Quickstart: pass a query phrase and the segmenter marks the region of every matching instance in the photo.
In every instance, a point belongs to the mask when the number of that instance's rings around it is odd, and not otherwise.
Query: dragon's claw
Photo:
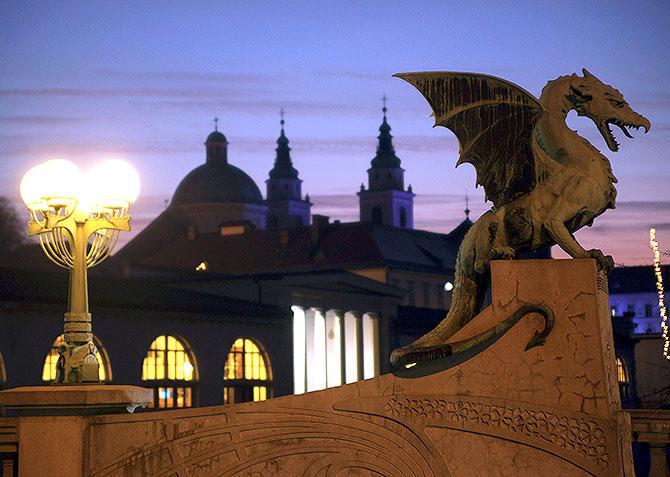
[[[598,249],[590,249],[587,253],[590,258],[594,258],[597,262],[598,268],[608,273],[614,268],[614,261],[612,255],[604,255],[602,251]]]
[[[491,260],[497,259],[501,259],[505,260],[514,258],[516,254],[515,250],[511,247],[505,246],[495,246],[490,249],[489,256]]]

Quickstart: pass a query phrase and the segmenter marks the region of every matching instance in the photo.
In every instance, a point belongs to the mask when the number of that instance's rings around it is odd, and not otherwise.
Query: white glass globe
[[[128,162],[121,160],[107,160],[98,164],[86,173],[85,181],[86,187],[81,199],[82,206],[92,210],[97,207],[127,207],[137,199],[140,189],[140,180],[137,172]]]
[[[31,209],[44,209],[47,199],[76,199],[80,196],[82,188],[82,172],[75,164],[70,161],[62,159],[53,159],[40,164],[28,170],[22,179],[20,186],[20,194],[24,203]]]

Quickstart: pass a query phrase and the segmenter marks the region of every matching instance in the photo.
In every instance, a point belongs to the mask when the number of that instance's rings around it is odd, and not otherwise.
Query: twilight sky
[[[23,173],[34,164],[53,157],[68,158],[84,167],[102,158],[119,157],[132,161],[142,176],[143,192],[134,209],[136,231],[158,214],[182,177],[204,161],[203,141],[212,128],[215,115],[228,138],[230,162],[248,172],[263,191],[279,130],[279,109],[284,107],[294,163],[315,206],[313,210],[345,221],[357,219],[357,191],[374,154],[382,94],[386,94],[396,147],[416,196],[416,227],[447,232],[463,218],[463,196],[468,189],[474,218],[487,208],[481,189],[474,191],[475,171],[469,164],[454,169],[459,147],[455,136],[445,128],[432,128],[429,107],[417,91],[391,74],[406,71],[441,70],[481,72],[503,77],[537,95],[548,80],[586,68],[622,92],[632,107],[652,121],[652,132],[629,139],[614,131],[622,145],[618,153],[610,153],[591,121],[571,116],[568,123],[610,157],[618,180],[619,206],[576,235],[586,248],[601,247],[623,265],[650,263],[647,227],[656,225],[662,251],[670,248],[670,168],[666,162],[670,145],[670,5],[666,2],[518,2],[515,7],[498,2],[186,2],[31,2],[6,0],[0,4],[0,194],[18,200],[18,184]]]

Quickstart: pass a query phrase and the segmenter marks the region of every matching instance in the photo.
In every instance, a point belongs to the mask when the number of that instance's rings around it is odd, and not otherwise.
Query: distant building
[[[632,313],[634,321],[637,326],[635,330],[635,334],[661,334],[661,321],[656,284],[656,278],[653,267],[649,266],[616,267],[609,275],[609,282],[610,304],[612,316],[621,316],[625,313]],[[666,265],[661,267],[663,276],[668,277],[670,266]]]
[[[662,356],[663,344],[661,334],[661,320],[654,268],[650,266],[617,267],[609,275],[610,311],[612,315],[617,357],[617,375],[622,391],[622,402],[627,403],[634,407],[640,406],[649,408],[670,407],[670,361]],[[670,265],[661,266],[661,271],[664,278],[669,277]]]

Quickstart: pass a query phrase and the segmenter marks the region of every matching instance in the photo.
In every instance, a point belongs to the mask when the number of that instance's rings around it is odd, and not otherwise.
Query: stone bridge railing
[[[631,417],[633,443],[637,443],[648,444],[651,452],[651,458],[648,477],[661,477],[670,475],[666,453],[666,449],[670,443],[670,410],[638,409],[632,409],[628,411]],[[636,467],[639,474],[645,470],[647,466],[645,462],[636,462]],[[645,475],[639,475],[636,477],[645,477]],[[636,456],[640,460],[639,452]]]
[[[492,264],[492,304],[451,338],[456,341],[480,336],[504,321],[526,304],[541,303],[556,313],[554,328],[544,344],[527,350],[529,339],[544,329],[547,320],[537,314],[526,317],[476,355],[454,364],[452,355],[428,364],[442,363],[443,367],[429,374],[407,375],[407,369],[334,388],[254,403],[131,414],[62,413],[85,407],[91,394],[123,393],[123,404],[145,402],[132,396],[145,390],[110,386],[28,388],[3,391],[5,408],[22,410],[20,396],[31,395],[27,403],[37,412],[40,404],[60,407],[61,414],[25,414],[17,419],[0,419],[0,442],[3,465],[10,476],[18,466],[21,476],[54,475],[106,477],[275,475],[279,476],[366,475],[429,477],[510,475],[633,476],[631,439],[652,446],[653,462],[643,471],[654,477],[664,475],[663,445],[669,441],[670,417],[666,412],[637,410],[621,412],[606,281],[597,273],[594,260],[497,261]],[[66,408],[61,404],[66,394],[76,405]],[[62,394],[60,401],[46,395]],[[408,371],[422,370],[420,363]]]

